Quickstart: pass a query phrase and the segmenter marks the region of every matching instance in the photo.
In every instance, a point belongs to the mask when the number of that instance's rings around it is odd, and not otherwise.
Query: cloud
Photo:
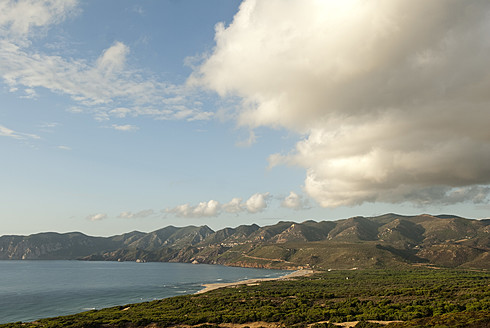
[[[296,210],[300,210],[308,208],[308,204],[307,200],[304,200],[302,196],[295,193],[295,192],[291,191],[289,195],[282,201],[281,206],[287,208],[293,209]]]
[[[27,99],[33,99],[37,97],[37,94],[35,90],[33,89],[28,88],[24,89],[24,95],[20,97],[22,98]]]
[[[256,143],[257,139],[257,138],[253,130],[250,130],[249,133],[248,137],[246,140],[238,141],[236,144],[236,146],[241,147],[249,147],[255,143]]]
[[[97,213],[99,214],[94,214],[87,216],[87,220],[94,221],[98,221],[106,219],[108,217],[107,214],[101,213]]]
[[[256,213],[264,211],[267,207],[267,200],[271,197],[269,192],[265,193],[257,193],[251,196],[244,204],[246,209],[249,213]]]
[[[140,6],[139,5],[135,5],[134,7],[133,5],[132,11],[140,15],[144,15],[145,14],[145,10]]]
[[[99,120],[109,119],[112,115],[116,117],[133,116],[149,116],[156,119],[177,120],[209,120],[214,114],[202,110],[202,104],[194,102],[195,95],[187,88],[163,82],[151,77],[152,73],[132,68],[127,62],[130,46],[117,40],[103,51],[97,59],[90,61],[79,58],[68,58],[48,54],[41,48],[34,46],[34,39],[43,37],[51,27],[80,12],[77,1],[52,0],[44,1],[24,0],[26,1],[9,1],[0,3],[0,74],[11,92],[21,91],[28,97],[35,97],[37,88],[43,88],[55,93],[70,96],[78,112],[92,113]],[[166,103],[166,99],[178,99],[178,102]]]
[[[204,216],[208,217],[215,216],[218,214],[220,203],[214,200],[211,200],[207,202],[200,202],[198,206],[194,208],[193,212],[197,215],[200,216]]]
[[[44,122],[40,124],[39,123],[39,127],[43,129],[49,129],[54,128],[60,125],[60,123],[56,122]]]
[[[136,218],[146,218],[156,213],[151,209],[146,209],[148,210],[144,210],[134,213],[129,211],[123,212],[119,214],[118,218],[125,218],[129,219]]]
[[[220,203],[214,200],[211,200],[207,202],[200,202],[197,206],[192,206],[188,204],[179,205],[171,209],[166,210],[167,213],[172,213],[179,217],[185,217],[189,218],[194,217],[214,217],[218,215],[220,210]]]
[[[2,125],[0,125],[0,136],[9,137],[15,139],[21,140],[26,139],[40,139],[41,137],[37,135],[33,134],[17,132],[6,127]]]
[[[64,20],[68,16],[74,14],[76,11],[77,0],[48,0],[44,1],[28,0],[23,1],[2,1],[0,4],[0,35],[15,38],[25,38],[35,28],[44,28],[50,25],[58,23]]]
[[[191,205],[187,204],[182,204],[170,209],[168,208],[164,211],[167,213],[174,214],[179,217],[194,217],[193,208]]]
[[[113,123],[112,128],[119,131],[134,131],[140,129],[136,126],[132,125],[120,125],[114,124]]]
[[[225,212],[230,213],[238,213],[243,211],[244,210],[241,198],[234,198],[229,202],[227,203],[222,205],[222,208]]]
[[[245,0],[230,26],[216,25],[215,49],[194,71],[188,83],[209,88],[225,98],[241,100],[236,115],[239,125],[254,128],[261,126],[282,127],[304,136],[289,153],[272,155],[269,159],[270,166],[287,164],[302,167],[306,170],[304,191],[324,207],[349,206],[370,202],[412,202],[416,204],[471,202],[488,202],[490,180],[490,131],[488,127],[490,100],[490,67],[487,62],[490,55],[490,3],[486,1],[408,1],[398,0],[364,1],[359,0],[335,1],[298,0],[285,2],[278,0],[263,1]]]
[[[120,107],[110,110],[108,114],[109,114],[112,116],[119,118],[124,118],[133,111],[130,110],[132,109],[121,107]]]
[[[72,148],[68,146],[62,145],[61,145],[57,147],[58,149],[68,151],[72,150]]]
[[[255,213],[264,211],[267,207],[267,201],[273,197],[268,193],[257,193],[251,196],[247,201],[243,202],[241,198],[233,198],[230,202],[223,204],[215,200],[211,200],[206,202],[201,202],[197,205],[191,205],[187,203],[185,204],[179,205],[173,208],[168,208],[164,210],[165,213],[174,214],[179,217],[189,218],[210,217],[216,217],[220,215],[224,212],[237,214],[242,212]]]
[[[98,69],[102,71],[106,72],[106,74],[112,74],[113,72],[120,71],[124,68],[126,57],[129,52],[129,47],[121,42],[115,42],[110,48],[106,49],[103,53],[97,60],[96,64]]]

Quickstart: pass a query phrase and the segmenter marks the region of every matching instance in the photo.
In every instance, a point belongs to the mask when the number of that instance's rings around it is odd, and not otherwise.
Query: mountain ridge
[[[24,236],[10,235],[0,236],[0,260],[95,260],[148,262],[153,261],[219,264],[234,266],[289,269],[306,268],[321,269],[376,268],[397,267],[411,265],[428,265],[485,269],[490,269],[488,262],[490,247],[490,219],[475,220],[447,214],[435,215],[424,214],[411,216],[389,213],[380,216],[368,217],[359,216],[333,221],[317,221],[308,220],[303,222],[281,221],[275,224],[261,227],[255,224],[222,229],[215,231],[205,225],[180,227],[168,226],[148,233],[137,231],[106,237],[92,237],[79,232],[62,233],[46,232]]]

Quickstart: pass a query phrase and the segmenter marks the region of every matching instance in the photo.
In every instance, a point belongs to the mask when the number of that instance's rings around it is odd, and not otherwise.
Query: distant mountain
[[[201,246],[206,246],[219,244],[222,245],[232,246],[249,241],[251,235],[255,232],[261,228],[258,225],[255,224],[251,225],[242,225],[236,228],[225,228],[216,232],[212,233],[211,235],[207,236],[205,240],[200,243]]]
[[[4,236],[0,237],[0,260],[13,259],[22,259],[26,260],[39,259],[50,259],[54,260],[61,259],[74,259],[89,255],[102,249],[116,249],[123,246],[122,244],[114,241],[110,238],[88,236],[78,232],[68,233],[62,234],[50,232],[46,233],[41,233],[28,236]]]
[[[179,248],[194,245],[204,240],[206,237],[214,232],[213,230],[206,226],[199,227],[191,226],[180,228],[169,226],[144,235],[137,239],[130,241],[132,242],[126,244],[127,248],[133,249],[137,248],[152,251],[156,251],[162,247]]]
[[[214,231],[207,226],[167,227],[148,233],[135,231],[111,237],[92,237],[76,232],[63,234],[55,233],[43,233],[26,236],[0,236],[0,259],[71,259],[148,262],[158,261],[219,264],[237,266],[294,269],[300,267],[323,269],[379,268],[420,265],[490,269],[490,220],[472,220],[450,215],[429,215],[405,216],[394,214],[372,217],[356,217],[335,221],[307,221],[300,223],[282,221],[270,226],[246,225]]]

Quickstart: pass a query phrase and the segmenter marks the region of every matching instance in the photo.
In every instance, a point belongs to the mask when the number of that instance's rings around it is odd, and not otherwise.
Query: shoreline
[[[265,281],[284,280],[296,277],[311,275],[315,272],[312,270],[301,269],[301,270],[294,271],[290,273],[283,276],[271,278],[265,278],[249,279],[235,282],[225,283],[219,283],[201,284],[204,288],[193,294],[201,294],[213,290],[226,287],[235,287],[239,285],[251,285],[258,284],[261,282]]]

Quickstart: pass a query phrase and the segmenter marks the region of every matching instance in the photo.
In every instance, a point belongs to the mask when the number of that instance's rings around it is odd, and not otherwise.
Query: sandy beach
[[[279,277],[272,278],[268,278],[250,279],[236,282],[226,283],[221,283],[203,284],[204,288],[196,293],[197,294],[204,293],[219,288],[236,286],[245,284],[248,285],[257,284],[264,281],[281,280],[292,278],[296,277],[309,275],[313,273],[313,270],[297,270],[286,275]]]

